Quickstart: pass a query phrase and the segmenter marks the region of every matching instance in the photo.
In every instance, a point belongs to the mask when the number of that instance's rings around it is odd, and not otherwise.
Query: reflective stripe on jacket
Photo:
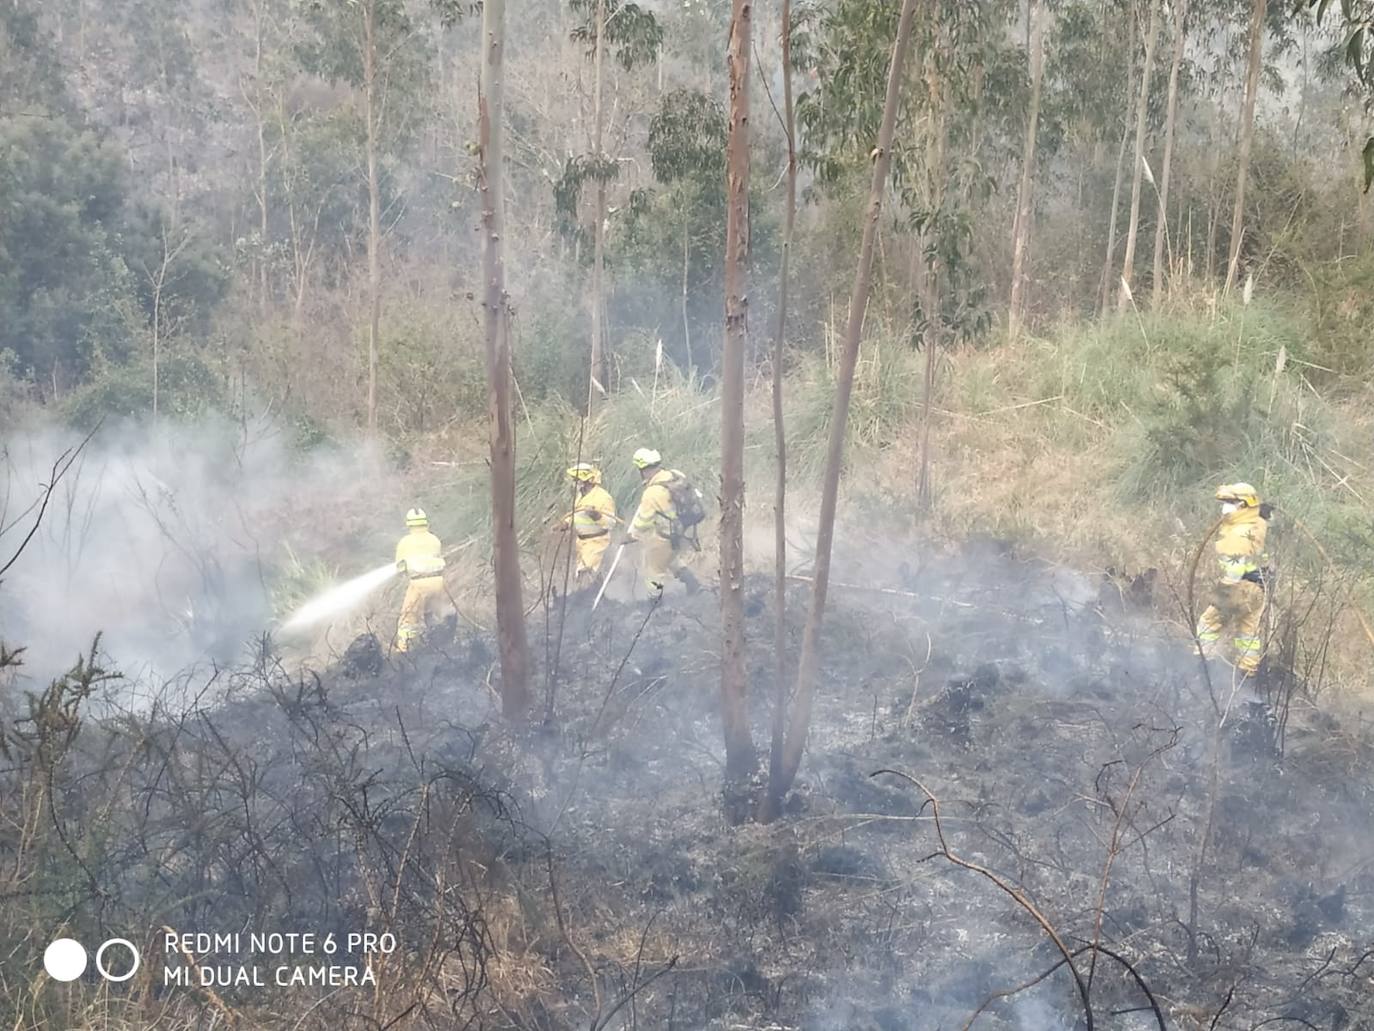
[[[413,578],[436,576],[442,572],[445,566],[440,539],[425,529],[413,528],[397,542],[395,560],[398,564],[404,562],[406,572]]]
[[[603,487],[596,486],[577,497],[572,514],[564,519],[565,524],[570,521],[576,536],[583,539],[599,537],[609,533],[611,527],[616,521],[615,517],[616,511],[614,499]]]
[[[1267,524],[1257,508],[1243,507],[1227,515],[1222,523],[1215,546],[1216,555],[1225,582],[1237,582],[1249,574],[1257,572],[1269,559],[1265,551]]]
[[[672,535],[677,517],[676,509],[667,484],[681,473],[664,469],[655,474],[645,485],[637,511],[631,525],[631,534],[638,539],[652,534],[669,539]]]

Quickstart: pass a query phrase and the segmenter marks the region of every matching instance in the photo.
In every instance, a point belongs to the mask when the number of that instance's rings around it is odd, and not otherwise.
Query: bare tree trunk
[[[265,134],[265,113],[262,108],[263,102],[262,68],[264,27],[262,23],[262,3],[254,2],[255,44],[254,65],[255,99],[251,106],[255,117],[258,152],[258,173],[259,239],[258,252],[255,260],[258,265],[259,304],[261,313],[265,316],[268,306],[268,263],[264,255],[268,246],[269,222],[268,189],[268,156]]]
[[[1041,96],[1043,61],[1043,30],[1040,0],[1030,0],[1028,18],[1030,37],[1028,59],[1030,64],[1031,92],[1026,132],[1023,147],[1022,165],[1013,230],[1013,254],[1009,311],[1009,332],[1013,337],[1018,333],[1022,316],[1024,267],[1029,243],[1038,120]]]
[[[1111,290],[1120,194],[1126,147],[1129,136],[1129,118],[1123,113],[1122,126],[1115,171],[1110,212],[1108,236],[1101,278],[1099,308],[1100,313],[1106,314]],[[1135,34],[1135,23],[1132,19],[1132,29],[1128,51],[1131,56],[1131,75],[1128,82],[1127,97],[1134,91],[1136,65],[1134,58]]]
[[[490,423],[490,474],[494,539],[494,566],[503,712],[508,719],[523,719],[530,703],[527,648],[518,547],[515,528],[515,446],[512,414],[511,361],[508,328],[509,307],[504,278],[503,64],[505,0],[485,0],[482,11],[482,28],[485,47],[479,94],[480,193],[482,197],[484,237],[483,268],[485,286],[484,313]]]
[[[1130,301],[1139,219],[1143,172],[1144,148],[1147,122],[1148,104],[1155,48],[1158,34],[1158,19],[1161,0],[1150,0],[1151,4],[1145,46],[1144,61],[1136,110],[1136,129],[1132,183],[1131,206],[1118,300],[1118,311],[1124,311]]]
[[[1244,98],[1242,106],[1237,174],[1225,291],[1230,292],[1236,280],[1244,229],[1244,203],[1253,137],[1254,114],[1259,86],[1267,8],[1266,0],[1253,0],[1250,28],[1250,49]]]
[[[728,780],[742,781],[754,772],[756,760],[746,705],[745,631],[743,605],[744,411],[744,366],[748,307],[746,277],[749,241],[749,71],[752,42],[752,0],[733,0],[728,55],[730,114],[726,172],[727,218],[725,256],[725,335],[722,362],[722,450],[721,467],[720,584],[722,631],[722,664],[721,697]]]
[[[1159,181],[1157,217],[1155,230],[1152,283],[1154,304],[1162,301],[1166,275],[1164,262],[1172,156],[1175,134],[1179,72],[1186,42],[1186,21],[1188,14],[1188,0],[1174,0],[1174,42],[1168,88],[1164,149]]]
[[[367,247],[369,296],[367,426],[369,436],[375,435],[377,427],[377,400],[376,396],[380,310],[380,203],[378,158],[377,89],[376,0],[365,0],[363,8],[364,45],[363,49],[366,132],[366,157],[369,203],[369,226]]]
[[[688,303],[689,295],[690,247],[690,212],[684,209],[683,220],[683,269],[681,295],[681,310],[683,323],[684,341],[689,369],[695,369],[695,363],[692,350]]]
[[[783,396],[783,374],[788,305],[790,253],[795,224],[797,169],[791,59],[791,0],[782,0],[781,25],[781,54],[783,77],[783,113],[788,152],[786,187],[786,203],[780,261],[777,324],[772,357],[772,403],[776,459],[774,518],[775,610],[774,646],[776,670],[769,771],[769,786],[781,783],[786,729],[788,682],[786,608],[786,506],[787,460]],[[781,798],[771,801],[774,811],[779,806]]]
[[[920,281],[922,305],[927,316],[923,344],[925,348],[925,365],[921,422],[921,445],[916,487],[918,506],[921,511],[928,511],[932,498],[930,470],[931,460],[930,432],[932,423],[934,390],[937,370],[937,357],[942,335],[942,306],[940,265],[932,262]],[[937,112],[928,143],[930,206],[933,210],[941,210],[943,203],[949,118],[952,113],[952,96],[941,77],[936,61],[932,59],[927,65],[927,84],[931,96],[937,98]],[[919,235],[921,255],[925,255],[927,242],[924,233]]]
[[[589,415],[597,397],[605,393],[608,379],[603,351],[603,324],[604,226],[607,213],[606,188],[601,166],[604,160],[603,145],[603,108],[605,0],[597,0],[596,17],[594,65],[594,149],[597,171],[593,236],[594,245],[591,306],[590,374],[593,381],[589,386],[588,409]]]
[[[765,804],[765,816],[772,815],[775,806],[785,795],[796,777],[806,742],[819,667],[820,635],[825,611],[837,501],[855,367],[870,288],[873,254],[883,197],[891,163],[891,147],[912,26],[917,0],[903,0],[888,76],[883,115],[874,158],[861,250],[851,300],[832,413],[815,554],[814,582],[799,664],[795,702],[790,713],[780,779],[770,785]]]

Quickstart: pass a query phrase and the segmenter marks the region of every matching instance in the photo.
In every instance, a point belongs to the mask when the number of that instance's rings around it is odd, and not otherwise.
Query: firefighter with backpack
[[[660,453],[650,448],[639,448],[633,455],[633,463],[640,472],[644,487],[638,508],[629,527],[626,543],[642,544],[641,566],[651,601],[661,596],[670,575],[683,582],[689,592],[695,592],[700,586],[695,576],[683,566],[682,555],[686,549],[700,551],[697,528],[706,515],[701,495],[680,471],[664,468]]]

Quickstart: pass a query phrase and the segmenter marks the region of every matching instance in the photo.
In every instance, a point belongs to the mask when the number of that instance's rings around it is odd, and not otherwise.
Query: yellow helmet
[[[411,509],[406,513],[405,522],[408,527],[428,527],[428,518],[423,509],[416,507]]]
[[[591,463],[581,462],[570,467],[565,471],[568,477],[579,482],[586,482],[598,486],[601,482],[601,471]]]
[[[640,470],[661,464],[662,458],[659,452],[650,448],[639,448],[634,453],[632,457],[633,464]]]
[[[1247,482],[1239,482],[1220,486],[1217,490],[1215,496],[1217,500],[1224,502],[1231,502],[1243,505],[1247,507],[1257,507],[1261,502],[1256,488]]]

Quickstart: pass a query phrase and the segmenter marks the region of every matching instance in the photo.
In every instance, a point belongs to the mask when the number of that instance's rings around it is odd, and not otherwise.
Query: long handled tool
[[[590,610],[594,611],[599,604],[614,574],[620,560],[625,550],[626,545],[623,543],[619,545],[614,556],[610,567],[605,576],[592,605]]]

